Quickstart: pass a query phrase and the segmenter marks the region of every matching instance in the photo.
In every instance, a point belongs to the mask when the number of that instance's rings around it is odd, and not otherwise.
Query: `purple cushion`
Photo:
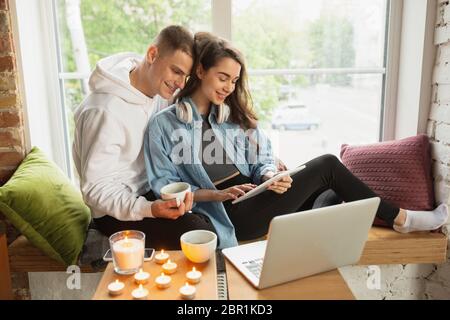
[[[368,185],[378,196],[397,207],[412,210],[432,210],[435,202],[433,188],[430,149],[429,141],[427,135],[420,135],[398,140],[365,145],[356,146],[342,145],[340,154],[343,164],[356,176]],[[374,224],[381,225],[386,225],[382,221],[377,219]]]

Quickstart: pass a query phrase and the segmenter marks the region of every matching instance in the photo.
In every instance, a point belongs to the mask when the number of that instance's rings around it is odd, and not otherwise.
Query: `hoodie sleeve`
[[[95,213],[110,215],[121,221],[132,221],[141,220],[146,217],[153,217],[151,211],[151,206],[152,202],[148,201],[142,196],[136,196],[128,186],[118,181],[116,173],[120,168],[120,159],[121,149],[126,147],[125,142],[125,138],[126,134],[124,126],[105,110],[93,109],[84,112],[78,122],[76,137],[80,137],[79,144],[80,178],[80,184],[83,197],[85,202]]]

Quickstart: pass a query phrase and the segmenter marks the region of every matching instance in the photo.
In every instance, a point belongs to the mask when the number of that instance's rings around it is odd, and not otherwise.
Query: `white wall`
[[[434,32],[434,25],[436,14],[436,0],[407,0],[403,2],[403,9],[398,80],[399,82],[397,96],[397,110],[395,126],[395,138],[398,139],[426,132],[426,127],[429,110],[431,95],[431,78],[435,56],[435,49],[433,36]]]
[[[438,50],[437,51],[433,75],[433,93],[431,101],[431,110],[429,115],[428,128],[427,132],[432,142],[433,171],[435,183],[435,193],[437,202],[450,204],[450,97],[450,6],[449,1],[439,0],[437,12],[435,38],[435,44]],[[435,266],[435,270],[426,280],[425,293],[425,297],[431,299],[450,299],[450,259],[447,263]],[[449,234],[450,226],[448,223],[445,230]]]

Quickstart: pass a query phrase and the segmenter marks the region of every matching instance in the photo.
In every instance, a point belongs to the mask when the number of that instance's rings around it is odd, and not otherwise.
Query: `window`
[[[233,42],[246,56],[251,73],[250,81],[252,96],[263,125],[269,133],[280,157],[288,166],[292,167],[325,153],[339,154],[341,143],[372,143],[380,140],[380,117],[382,113],[383,79],[385,72],[384,58],[386,33],[387,0],[362,1],[358,0],[280,0],[275,2],[268,0],[240,0],[232,2],[233,18],[232,30]],[[302,107],[293,107],[300,102]]]
[[[128,51],[144,54],[148,46],[162,27],[175,23],[186,26],[194,32],[202,30],[210,31],[211,19],[211,2],[200,0],[170,0],[166,1],[154,0],[55,0],[54,5],[57,16],[57,24],[59,48],[61,57],[59,78],[64,97],[64,111],[67,121],[67,145],[71,146],[74,132],[73,112],[89,91],[88,78],[97,61],[102,58],[115,53]],[[72,167],[72,174],[76,176],[73,166]],[[66,150],[71,150],[70,146]]]
[[[67,145],[71,145],[73,133],[72,112],[88,92],[87,81],[89,73],[98,59],[119,51],[130,51],[144,53],[149,43],[163,26],[174,23],[184,25],[194,31],[204,30],[215,32],[213,25],[229,30],[231,34],[220,34],[232,38],[233,42],[246,56],[250,77],[250,86],[254,103],[262,125],[272,140],[275,152],[290,168],[324,153],[338,154],[342,143],[369,143],[379,141],[382,133],[383,105],[386,71],[385,47],[387,32],[388,0],[280,0],[275,2],[270,0],[135,0],[54,0],[60,54],[61,58],[59,76],[64,98],[64,109],[67,120]],[[229,4],[230,10],[217,9],[219,1],[221,6]]]

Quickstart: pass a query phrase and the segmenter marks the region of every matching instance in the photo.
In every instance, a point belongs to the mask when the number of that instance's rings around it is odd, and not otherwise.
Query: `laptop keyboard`
[[[263,263],[263,258],[259,258],[251,260],[245,261],[244,260],[243,264],[249,271],[259,279],[260,276]]]

